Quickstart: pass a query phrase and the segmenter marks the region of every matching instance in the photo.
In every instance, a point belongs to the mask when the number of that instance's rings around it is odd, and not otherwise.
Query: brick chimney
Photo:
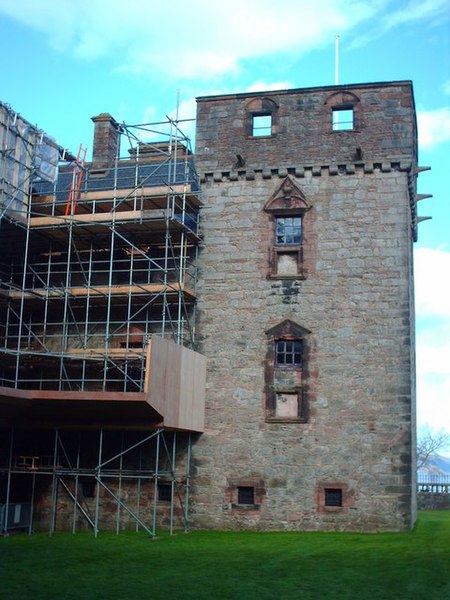
[[[120,148],[120,126],[109,113],[102,113],[91,118],[95,125],[94,134],[94,140],[92,166],[95,169],[102,169],[107,168],[113,165]]]

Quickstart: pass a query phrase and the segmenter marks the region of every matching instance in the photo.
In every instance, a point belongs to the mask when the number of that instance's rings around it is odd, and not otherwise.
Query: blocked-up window
[[[274,416],[277,418],[286,418],[295,419],[299,417],[299,392],[276,392],[275,405],[275,412]]]

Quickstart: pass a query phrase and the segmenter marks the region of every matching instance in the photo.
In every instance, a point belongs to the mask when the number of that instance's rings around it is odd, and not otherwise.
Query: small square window
[[[324,492],[325,494],[325,506],[330,507],[342,507],[342,488],[325,488]]]
[[[252,137],[263,137],[272,135],[272,114],[267,114],[265,115],[254,115],[252,119]]]
[[[287,366],[292,367],[301,365],[302,357],[302,340],[278,340],[276,343],[276,365],[281,366]]]
[[[348,109],[333,109],[332,114],[332,127],[333,131],[352,130],[354,127],[354,112],[352,108]]]
[[[255,493],[254,487],[246,486],[238,486],[238,504],[247,505],[251,505],[255,504]]]
[[[300,216],[296,216],[292,217],[276,217],[276,243],[279,245],[297,245],[301,243],[301,230],[302,220]]]
[[[170,502],[172,498],[172,488],[171,484],[167,484],[161,483],[158,486],[158,499],[159,501]]]
[[[94,498],[96,494],[96,481],[94,480],[82,480],[81,485],[82,495],[86,498]]]

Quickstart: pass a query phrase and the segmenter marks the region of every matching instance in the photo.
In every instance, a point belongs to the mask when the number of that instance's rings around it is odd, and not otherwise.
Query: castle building
[[[415,519],[414,448],[414,350],[412,245],[416,235],[416,206],[417,144],[413,94],[410,82],[392,82],[198,98],[196,162],[201,178],[205,204],[202,223],[203,239],[199,265],[199,314],[200,350],[208,359],[206,430],[196,446],[196,520],[204,527],[246,527],[300,529],[399,529],[411,526]]]
[[[2,343],[0,494],[3,529],[14,526],[11,510],[23,510],[26,527],[64,528],[143,527],[153,534],[160,525],[223,529],[300,530],[402,530],[415,522],[415,392],[412,246],[417,234],[417,137],[412,82],[404,81],[198,97],[195,158],[175,122],[168,122],[163,143],[141,141],[142,129],[119,124],[107,113],[95,117],[93,163],[85,164],[81,155],[61,166],[55,182],[36,177],[21,210],[9,203],[0,232],[4,276],[1,283]],[[23,260],[15,255],[12,244],[26,248]]]

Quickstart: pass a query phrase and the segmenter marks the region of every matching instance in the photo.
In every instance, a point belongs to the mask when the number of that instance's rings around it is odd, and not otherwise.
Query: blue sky
[[[433,193],[433,198],[419,202],[419,215],[434,217],[420,224],[415,253],[417,329],[418,422],[450,431],[450,210],[448,184],[450,145],[450,5],[447,0],[257,0],[214,2],[207,0],[159,2],[151,0],[0,0],[1,100],[54,137],[63,146],[76,153],[80,142],[91,150],[93,126],[89,118],[101,112],[110,112],[116,120],[130,124],[154,121],[174,113],[179,93],[179,117],[195,117],[195,97],[203,95],[334,84],[334,58],[335,34],[340,36],[339,83],[413,80],[419,127],[419,163],[433,168],[419,177],[419,193]]]

